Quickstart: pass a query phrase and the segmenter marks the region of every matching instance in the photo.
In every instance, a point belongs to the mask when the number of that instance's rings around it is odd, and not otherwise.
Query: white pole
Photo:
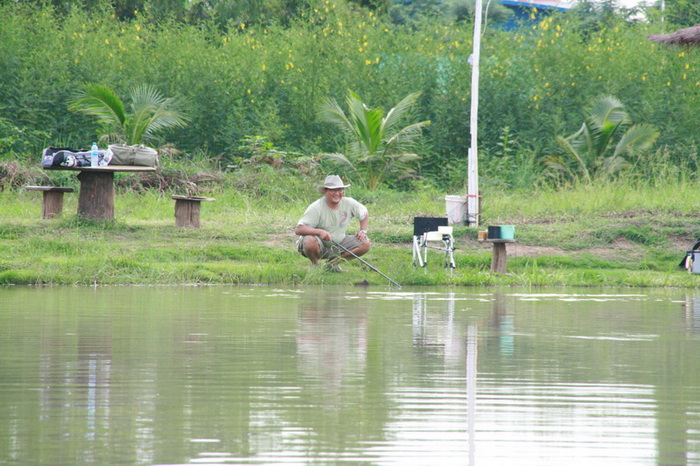
[[[473,42],[473,53],[470,58],[472,67],[471,100],[470,128],[471,140],[471,144],[468,153],[467,205],[468,211],[468,217],[467,221],[469,225],[478,226],[480,213],[479,206],[478,169],[477,136],[479,91],[479,75],[480,47],[482,16],[482,0],[475,0],[475,14]]]

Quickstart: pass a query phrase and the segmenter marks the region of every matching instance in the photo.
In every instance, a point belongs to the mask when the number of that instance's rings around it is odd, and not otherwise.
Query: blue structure
[[[527,1],[507,0],[499,0],[498,3],[510,9],[514,12],[514,16],[506,23],[500,26],[507,30],[519,28],[524,24],[532,22],[531,16],[534,9],[538,21],[541,17],[555,11],[565,11],[574,6],[575,2],[570,0],[531,0]]]

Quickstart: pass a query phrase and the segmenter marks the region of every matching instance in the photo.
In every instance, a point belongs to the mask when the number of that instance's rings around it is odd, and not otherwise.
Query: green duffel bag
[[[112,145],[109,145],[109,149],[112,151],[113,155],[109,165],[133,165],[155,167],[159,167],[159,160],[157,151],[155,149],[141,145],[127,145],[116,144]]]

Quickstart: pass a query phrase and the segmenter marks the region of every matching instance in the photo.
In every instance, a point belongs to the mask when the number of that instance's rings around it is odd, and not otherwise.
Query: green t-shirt
[[[367,216],[368,212],[365,206],[352,198],[346,197],[342,198],[336,210],[331,209],[327,204],[325,196],[312,203],[306,210],[298,224],[321,229],[328,231],[332,236],[334,241],[340,242],[345,238],[348,225],[351,218],[354,217],[362,220]]]

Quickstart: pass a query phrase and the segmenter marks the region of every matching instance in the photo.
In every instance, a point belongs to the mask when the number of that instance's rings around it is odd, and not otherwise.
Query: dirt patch
[[[289,233],[275,234],[268,234],[266,239],[263,244],[270,247],[283,248],[291,248],[294,244],[298,236],[292,233],[294,232]]]
[[[567,250],[554,246],[546,245],[542,246],[528,245],[517,242],[508,245],[507,248],[509,257],[524,257],[557,256],[587,254],[603,259],[617,259],[624,258],[643,257],[645,253],[645,248],[635,243],[624,238],[618,238],[613,242],[605,246],[574,250]],[[678,252],[679,257],[682,257],[685,252],[692,247],[694,240],[684,237],[669,238],[672,245],[668,249]],[[462,244],[457,244],[458,248],[466,251],[471,250],[475,251],[482,250],[490,251],[492,247],[491,243],[469,240]]]

